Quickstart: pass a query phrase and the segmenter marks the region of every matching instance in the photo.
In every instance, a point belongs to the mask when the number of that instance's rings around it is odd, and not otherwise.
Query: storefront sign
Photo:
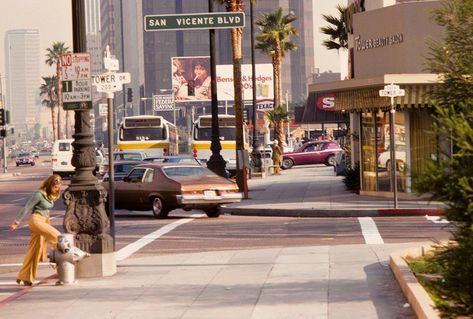
[[[325,94],[317,96],[316,103],[316,107],[321,110],[326,111],[335,111],[335,98],[334,94]]]
[[[361,51],[369,49],[393,45],[402,43],[404,37],[402,33],[398,33],[398,34],[391,35],[374,38],[363,40],[362,40],[360,35],[356,37],[355,38],[355,46],[357,51]]]

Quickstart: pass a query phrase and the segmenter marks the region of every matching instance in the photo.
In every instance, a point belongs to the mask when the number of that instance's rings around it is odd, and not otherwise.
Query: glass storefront
[[[362,186],[362,190],[367,191],[391,192],[392,188],[391,169],[389,111],[379,111],[371,111],[362,113],[361,118],[361,133]],[[405,111],[395,112],[394,126],[395,140],[396,167],[397,187],[399,192],[406,192],[406,186],[407,165],[406,146],[406,136]]]

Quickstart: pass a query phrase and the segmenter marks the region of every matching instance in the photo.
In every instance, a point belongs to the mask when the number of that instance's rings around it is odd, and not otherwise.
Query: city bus
[[[149,157],[173,155],[178,155],[178,134],[176,126],[166,120],[161,116],[142,115],[140,116],[134,116],[124,117],[119,127],[117,139],[117,147],[118,151],[139,151],[144,153]]]
[[[218,114],[221,150],[220,153],[226,162],[226,169],[233,175],[236,173],[236,138],[235,115]],[[210,148],[211,144],[212,126],[212,115],[201,115],[194,121],[192,129],[191,148],[194,156],[201,162],[207,162],[212,154]],[[247,151],[249,149],[247,128],[245,124],[243,124],[243,131],[244,147]]]

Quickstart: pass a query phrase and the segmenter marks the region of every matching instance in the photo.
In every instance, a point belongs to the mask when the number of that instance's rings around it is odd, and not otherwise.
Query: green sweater
[[[28,212],[36,212],[42,215],[42,216],[49,217],[49,211],[53,208],[54,204],[54,200],[49,200],[46,196],[42,191],[38,190],[33,195],[30,199],[25,205],[23,209],[17,215],[16,220],[18,223],[23,219]]]

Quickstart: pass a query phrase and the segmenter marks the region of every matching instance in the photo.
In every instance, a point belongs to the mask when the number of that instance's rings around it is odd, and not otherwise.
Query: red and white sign
[[[335,111],[335,95],[333,94],[323,94],[317,96],[316,105],[317,108],[324,111]]]
[[[273,99],[261,99],[263,100],[258,100],[256,103],[256,111],[260,113],[264,113],[267,111],[273,110],[274,108],[274,103]]]

